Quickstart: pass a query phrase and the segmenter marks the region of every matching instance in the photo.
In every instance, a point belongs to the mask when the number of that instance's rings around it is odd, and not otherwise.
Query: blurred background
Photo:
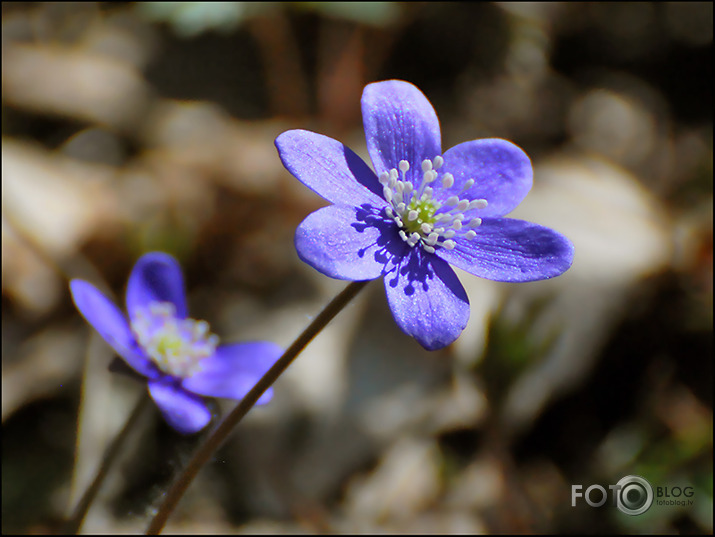
[[[320,334],[277,383],[272,404],[253,409],[194,482],[166,527],[167,532],[293,533],[394,532],[712,533],[713,272],[712,3],[193,2],[2,3],[2,533],[52,533],[87,485],[108,445],[145,389],[140,383],[106,371],[113,353],[79,316],[68,293],[68,277],[87,278],[121,304],[130,268],[142,253],[158,249],[174,254],[184,266],[191,316],[207,320],[224,341],[266,339],[287,346],[344,285],[299,262],[292,243],[295,226],[325,202],[284,171],[272,142],[284,129],[305,128],[339,139],[367,160],[359,100],[365,83],[392,78],[408,79],[427,95],[440,117],[444,148],[484,136],[506,138],[525,149],[535,165],[534,189],[512,216],[551,227],[571,238],[577,251],[572,269],[554,280],[524,284],[495,283],[459,273],[472,303],[470,325],[451,347],[430,354],[401,332],[392,319],[380,281],[373,283]],[[176,435],[153,409],[144,415],[86,519],[85,532],[143,532],[171,478],[203,438]],[[571,485],[614,484],[630,473],[643,476],[655,487],[692,487],[692,506],[656,504],[641,516],[628,516],[612,506],[571,505]],[[218,401],[214,411],[224,414],[234,402]]]

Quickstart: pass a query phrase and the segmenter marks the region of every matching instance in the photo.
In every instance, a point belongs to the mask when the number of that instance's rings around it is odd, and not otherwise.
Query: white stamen
[[[207,334],[209,330],[209,326],[207,322],[203,320],[199,320],[192,328],[192,335],[194,339],[198,339],[203,338]]]
[[[130,325],[137,342],[155,365],[162,371],[174,377],[181,378],[189,377],[201,369],[201,361],[213,354],[218,343],[218,337],[209,333],[209,326],[206,321],[190,319],[176,319],[176,307],[172,303],[151,301],[148,306],[136,312]]]
[[[398,171],[394,168],[390,170],[389,174],[390,176],[388,186],[389,184],[390,188],[394,188],[396,184],[399,177]]]
[[[175,307],[173,303],[167,302],[152,302],[149,307],[149,312],[153,315],[164,317],[175,317]]]
[[[436,156],[433,160],[425,159],[420,163],[422,179],[418,186],[407,180],[407,172],[411,169],[408,161],[400,160],[396,168],[380,174],[379,181],[383,186],[384,195],[389,205],[384,211],[398,226],[400,238],[411,247],[419,245],[428,253],[435,253],[438,246],[449,250],[454,249],[457,244],[452,238],[458,236],[470,240],[476,237],[477,233],[471,229],[463,230],[464,227],[475,228],[483,222],[480,218],[473,218],[465,225],[465,211],[487,207],[486,199],[474,200],[460,199],[460,195],[450,195],[443,201],[434,198],[434,190],[429,184],[441,178],[440,188],[448,190],[454,186],[455,180],[452,174],[446,173],[439,177],[436,170],[444,165],[444,157]],[[467,191],[475,185],[475,179],[468,179],[461,187],[461,192]],[[193,329],[198,334],[202,328],[193,325]]]

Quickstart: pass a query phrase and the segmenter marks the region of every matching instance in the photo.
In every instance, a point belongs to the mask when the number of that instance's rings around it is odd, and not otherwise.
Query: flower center
[[[148,307],[137,311],[131,324],[133,332],[139,344],[161,371],[176,377],[189,377],[201,369],[200,361],[213,355],[219,340],[217,336],[209,332],[209,324],[205,321],[197,321],[193,319],[177,319],[174,304],[167,302],[151,302]]]
[[[487,205],[487,199],[461,199],[460,196],[474,185],[474,179],[467,180],[459,193],[441,201],[434,198],[434,188],[430,185],[436,182],[439,177],[437,170],[444,164],[444,160],[440,155],[431,160],[427,159],[422,162],[423,179],[417,189],[405,176],[411,165],[405,160],[399,161],[399,171],[394,168],[380,175],[379,180],[383,187],[384,196],[389,205],[385,210],[386,214],[396,222],[400,229],[399,235],[411,248],[420,243],[425,251],[433,254],[437,245],[452,250],[457,244],[452,238],[456,236],[470,240],[477,236],[474,230],[483,221],[478,217],[474,217],[465,223],[467,212],[476,209],[484,209]],[[439,178],[443,189],[450,189],[454,183],[454,177],[449,173],[445,173]]]

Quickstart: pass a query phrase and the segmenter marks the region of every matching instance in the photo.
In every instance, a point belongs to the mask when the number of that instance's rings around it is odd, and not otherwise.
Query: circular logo
[[[616,499],[617,507],[623,513],[634,516],[642,514],[648,510],[652,505],[654,496],[652,487],[648,481],[642,477],[633,475],[629,475],[622,478],[618,483]]]

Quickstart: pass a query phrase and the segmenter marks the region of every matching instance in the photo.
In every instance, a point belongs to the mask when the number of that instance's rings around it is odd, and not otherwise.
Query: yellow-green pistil
[[[418,188],[405,178],[410,166],[407,161],[401,160],[398,165],[400,171],[395,168],[381,174],[379,180],[382,185],[385,199],[389,204],[385,209],[386,214],[395,221],[399,228],[399,236],[411,247],[420,243],[425,251],[433,254],[437,245],[452,250],[456,245],[455,236],[469,241],[478,235],[474,229],[481,224],[481,218],[474,217],[464,224],[466,211],[485,208],[488,202],[484,199],[460,199],[459,195],[469,191],[475,182],[473,178],[466,181],[458,195],[452,195],[441,201],[434,197],[434,188],[429,185],[438,179],[438,170],[444,163],[444,159],[438,155],[433,161],[427,159],[422,162],[423,178]],[[448,190],[454,185],[454,177],[449,173],[444,173],[440,181],[443,189]]]
[[[168,333],[160,337],[156,344],[155,349],[158,354],[162,356],[172,356],[180,354],[183,349],[185,343],[182,338],[175,334]]]
[[[435,216],[437,208],[432,200],[425,200],[413,198],[410,203],[406,208],[406,211],[409,216],[413,210],[416,214],[416,218],[412,220],[403,221],[403,228],[407,234],[420,231],[423,224],[434,225],[436,221]]]
[[[168,302],[151,302],[147,308],[139,310],[132,321],[132,330],[139,344],[151,360],[161,371],[170,375],[183,378],[190,376],[200,370],[202,360],[214,354],[219,338],[209,332],[209,323],[188,318],[184,319],[177,319],[174,305]]]

